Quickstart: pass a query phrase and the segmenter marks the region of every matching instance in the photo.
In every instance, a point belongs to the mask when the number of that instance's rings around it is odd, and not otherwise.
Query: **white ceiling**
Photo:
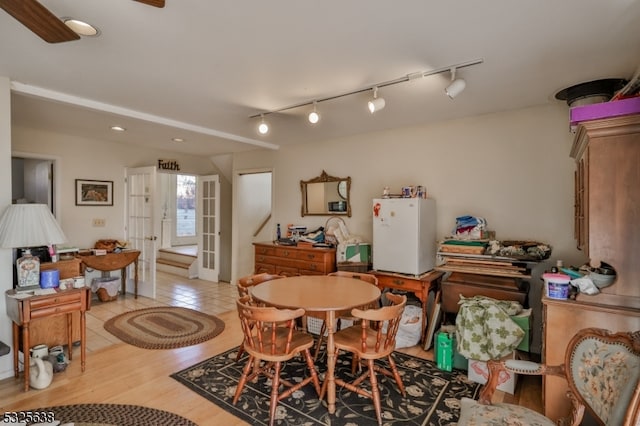
[[[87,21],[100,28],[101,36],[57,44],[46,43],[0,9],[0,75],[9,77],[13,83],[12,124],[95,138],[140,144],[201,155],[212,155],[299,143],[313,143],[337,137],[562,101],[553,98],[558,91],[572,85],[601,78],[631,78],[640,64],[640,0],[482,0],[435,1],[331,0],[317,1],[303,0],[253,1],[221,0],[167,0],[163,10],[129,0],[41,0],[57,16],[69,16]],[[365,107],[371,91],[320,103],[317,108],[323,119],[314,127],[305,120],[310,106],[266,116],[272,128],[268,136],[257,135],[255,114],[371,86],[385,81],[481,58],[484,62],[457,72],[467,81],[467,89],[453,101],[442,92],[450,77],[448,72],[379,89],[379,96],[386,98],[386,108],[372,116]],[[108,126],[119,123],[129,131],[115,134]],[[185,138],[184,143],[171,142],[172,136]]]

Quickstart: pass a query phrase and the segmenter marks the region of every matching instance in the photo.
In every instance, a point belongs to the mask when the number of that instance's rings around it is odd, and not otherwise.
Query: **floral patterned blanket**
[[[470,298],[465,298],[461,296],[459,312],[456,319],[456,329],[457,349],[459,353],[469,359],[484,361],[501,358],[514,351],[524,337],[525,333],[509,316],[518,314],[522,310],[522,306],[517,301],[501,301],[483,296],[477,296]]]

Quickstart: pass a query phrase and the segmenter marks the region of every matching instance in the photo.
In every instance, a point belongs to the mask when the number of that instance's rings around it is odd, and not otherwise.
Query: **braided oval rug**
[[[147,349],[171,349],[198,344],[213,338],[221,333],[225,326],[224,322],[218,318],[195,310],[179,307],[154,307],[130,311],[116,316],[104,322],[104,329],[128,344]]]
[[[29,410],[30,413],[40,413],[48,418],[53,414],[53,418],[61,424],[71,423],[77,426],[162,426],[166,425],[177,426],[197,426],[194,422],[171,412],[135,405],[111,404],[76,404],[72,405],[56,406]]]

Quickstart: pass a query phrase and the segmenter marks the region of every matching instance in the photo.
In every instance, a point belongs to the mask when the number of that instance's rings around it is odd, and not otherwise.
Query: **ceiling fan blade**
[[[148,5],[149,5],[160,8],[163,8],[165,5],[165,0],[134,0]]]
[[[36,0],[0,0],[0,7],[29,29],[48,43],[56,43],[77,40],[80,36],[67,27],[60,19],[43,6]]]

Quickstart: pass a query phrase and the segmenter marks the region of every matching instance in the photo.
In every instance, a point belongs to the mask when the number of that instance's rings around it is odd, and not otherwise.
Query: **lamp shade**
[[[5,248],[23,248],[57,244],[65,243],[67,240],[62,230],[47,205],[41,204],[14,204],[8,206],[0,218],[0,247]]]

